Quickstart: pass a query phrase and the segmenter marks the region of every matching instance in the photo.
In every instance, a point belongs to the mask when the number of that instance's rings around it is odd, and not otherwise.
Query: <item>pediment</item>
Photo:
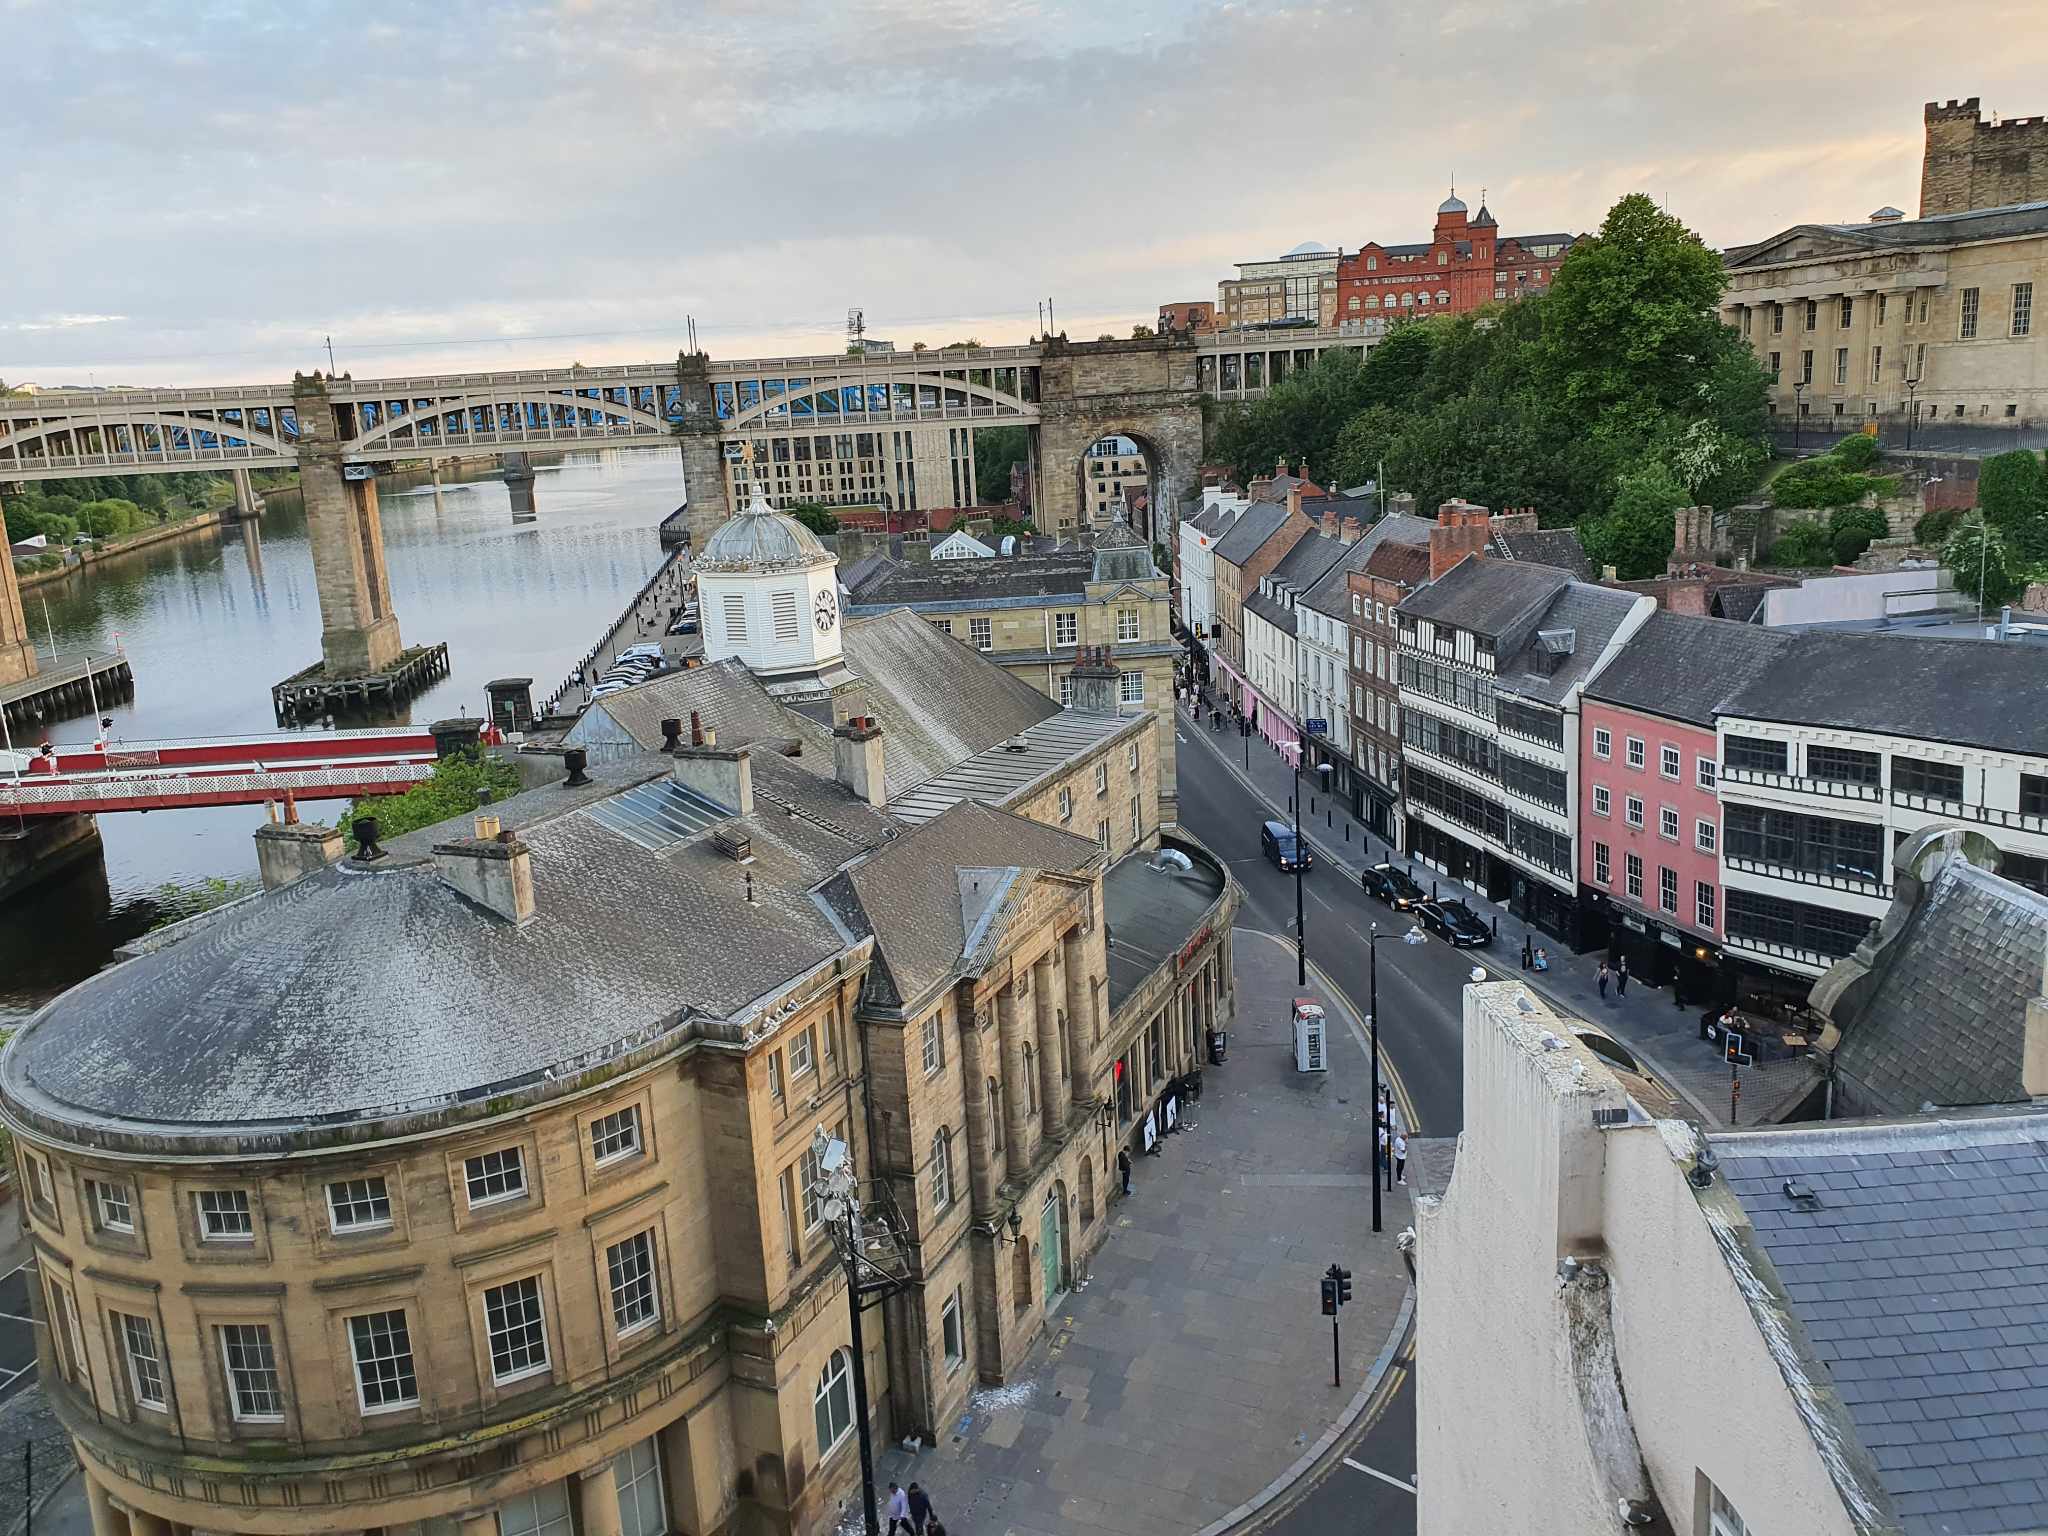
[[[1798,260],[1818,260],[1866,254],[1878,248],[1876,242],[1837,230],[1816,226],[1798,226],[1756,244],[1725,264],[1732,270]]]

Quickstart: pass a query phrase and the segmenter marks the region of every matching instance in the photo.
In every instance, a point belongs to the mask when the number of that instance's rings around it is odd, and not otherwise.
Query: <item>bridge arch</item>
[[[245,422],[239,424],[177,412],[119,408],[116,414],[94,418],[71,416],[46,420],[0,436],[0,466],[25,456],[17,452],[23,445],[70,436],[76,444],[80,434],[98,429],[103,435],[116,429],[128,428],[132,439],[135,429],[149,425],[167,433],[172,430],[209,434],[217,438],[234,438],[251,447],[289,460],[296,455],[296,446],[272,431],[256,428]],[[162,453],[241,454],[242,450],[194,448],[183,450],[164,448]],[[115,454],[116,459],[132,456],[140,461],[135,467],[149,467],[145,450],[131,448],[127,455]]]
[[[534,406],[549,411],[562,408],[608,418],[605,426],[586,426],[579,422],[559,430],[570,438],[581,435],[608,440],[629,434],[665,439],[673,434],[673,425],[661,416],[630,403],[563,390],[499,388],[436,399],[427,407],[413,409],[400,416],[381,412],[382,420],[341,444],[342,454],[352,457],[373,457],[383,453],[416,451],[427,440],[415,430],[422,422],[433,423],[432,442],[439,445],[486,444],[506,435],[520,439],[520,446],[534,446],[525,427],[507,434],[496,426],[496,409],[501,406]],[[470,425],[470,415],[477,410],[492,410],[492,427],[480,431]],[[463,418],[460,430],[448,431],[445,419],[452,414]],[[618,431],[608,423],[617,422],[638,430],[631,434]],[[360,400],[357,405],[385,403]],[[393,441],[400,432],[408,435]]]
[[[759,426],[774,410],[784,410],[784,415],[772,417],[777,430],[790,430],[787,407],[795,401],[808,399],[815,402],[811,420],[830,419],[843,423],[870,420],[905,420],[891,412],[816,412],[815,401],[824,395],[841,396],[844,389],[891,388],[896,385],[923,386],[954,391],[1016,410],[1021,422],[1031,416],[1034,407],[1019,396],[1001,392],[989,386],[922,372],[907,375],[891,373],[881,378],[840,378],[816,382],[801,390],[772,397],[766,397],[719,424],[723,431],[731,432]]]

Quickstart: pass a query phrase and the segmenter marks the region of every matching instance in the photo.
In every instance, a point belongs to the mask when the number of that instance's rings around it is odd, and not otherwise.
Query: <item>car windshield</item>
[[[1453,900],[1442,903],[1442,909],[1446,917],[1455,922],[1476,922],[1476,917],[1468,907],[1460,901]]]

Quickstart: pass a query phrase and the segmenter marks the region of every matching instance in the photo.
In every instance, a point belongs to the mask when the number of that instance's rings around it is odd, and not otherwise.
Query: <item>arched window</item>
[[[824,1458],[847,1435],[852,1425],[852,1392],[850,1380],[850,1353],[843,1348],[833,1352],[820,1376],[814,1394],[814,1412],[820,1460]]]
[[[944,1211],[950,1204],[952,1199],[952,1175],[950,1163],[950,1131],[942,1126],[933,1136],[931,1151],[931,1177],[934,1212]]]
[[[1451,297],[1448,291],[1438,290],[1436,297],[1438,305],[1448,305],[1451,301]]]
[[[1414,297],[1413,290],[1403,290],[1400,297],[1401,307],[1413,307]]]
[[[1001,1152],[1005,1145],[1004,1117],[1000,1083],[993,1077],[988,1082],[988,1099],[991,1118],[993,1150]]]

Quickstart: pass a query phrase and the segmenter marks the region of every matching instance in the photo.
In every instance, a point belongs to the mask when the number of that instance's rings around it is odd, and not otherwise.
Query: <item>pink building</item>
[[[1620,655],[1583,691],[1580,738],[1579,877],[1587,907],[1607,914],[1607,946],[1613,958],[1627,957],[1631,975],[1655,986],[1677,979],[1680,997],[1705,1005],[1731,997],[1732,977],[1723,970],[1716,708],[1783,650],[1783,635],[1726,620],[1684,616],[1660,610],[1629,640]]]

